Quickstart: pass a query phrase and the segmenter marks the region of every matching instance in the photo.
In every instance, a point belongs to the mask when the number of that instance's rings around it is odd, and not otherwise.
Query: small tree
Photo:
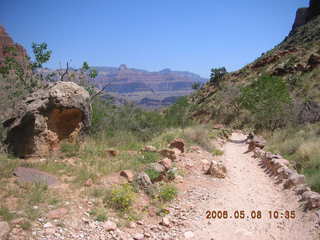
[[[286,123],[288,111],[287,110],[292,101],[286,83],[282,78],[269,76],[263,76],[258,79],[249,85],[241,89],[240,102],[241,106],[250,111],[253,116],[255,120],[255,125],[259,128],[266,128],[274,130],[274,129],[283,125]]]
[[[226,68],[224,67],[220,67],[222,68],[212,68],[211,70],[210,79],[210,83],[211,83],[216,86],[219,87],[219,85],[221,81],[227,72]]]
[[[6,91],[2,93],[5,94],[5,99],[7,100],[6,107],[10,107],[16,103],[20,99],[26,95],[34,91],[39,88],[49,75],[45,77],[43,75],[38,69],[51,58],[51,51],[47,49],[47,43],[41,43],[39,44],[33,43],[32,46],[34,57],[32,62],[28,56],[23,59],[17,58],[18,54],[17,48],[14,46],[7,47],[3,50],[5,50],[6,56],[4,60],[0,66],[0,74],[2,77],[1,85]]]
[[[192,89],[197,90],[201,87],[201,82],[194,82],[192,85]]]

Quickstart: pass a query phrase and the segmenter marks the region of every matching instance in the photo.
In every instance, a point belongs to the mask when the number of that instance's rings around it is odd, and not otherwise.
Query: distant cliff
[[[20,45],[14,42],[10,36],[8,34],[3,26],[0,26],[0,64],[4,61],[6,57],[14,57],[17,61],[21,62],[25,61],[25,60],[27,56],[26,50]]]
[[[123,64],[119,68],[109,67],[93,67],[99,71],[98,77],[95,80],[95,84],[100,87],[104,86],[106,83],[110,83],[110,86],[106,90],[110,92],[123,93],[146,92],[155,91],[153,92],[168,91],[188,91],[192,90],[192,84],[195,82],[203,82],[207,81],[207,80],[194,73],[181,71],[173,71],[169,69],[164,69],[158,72],[150,72],[143,70],[129,68]]]
[[[307,8],[299,8],[296,13],[296,17],[290,35],[294,33],[295,30],[299,27],[304,25],[313,19],[317,16],[320,15],[320,0],[310,0],[309,7]]]

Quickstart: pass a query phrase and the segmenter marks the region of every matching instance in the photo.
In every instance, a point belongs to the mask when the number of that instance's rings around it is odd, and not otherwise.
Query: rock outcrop
[[[4,27],[2,26],[0,26],[0,66],[5,59],[5,57],[14,57],[17,61],[21,63],[26,60],[27,55],[26,51],[21,45],[14,43],[14,42],[10,36],[7,33]],[[12,52],[8,51],[9,49],[10,48],[14,49],[14,55]]]
[[[310,0],[310,3],[308,8],[299,8],[296,13],[296,17],[293,25],[292,30],[290,34],[294,32],[297,28],[304,25],[310,21],[315,17],[319,15],[320,15],[320,1],[318,0]]]
[[[40,89],[29,96],[22,102],[18,106],[14,114],[7,120],[2,125],[7,128],[7,137],[5,142],[8,146],[8,150],[17,156],[21,157],[38,156],[42,156],[46,155],[59,147],[59,142],[64,139],[68,139],[71,141],[75,141],[80,133],[90,126],[91,112],[90,97],[88,92],[83,88],[72,82],[59,82],[49,85],[45,89]]]

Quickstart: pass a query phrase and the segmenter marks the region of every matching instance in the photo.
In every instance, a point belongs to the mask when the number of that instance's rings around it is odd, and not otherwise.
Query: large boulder
[[[64,139],[75,140],[79,134],[90,126],[91,112],[90,97],[88,92],[83,88],[72,82],[57,82],[35,92],[22,101],[18,106],[13,115],[2,124],[7,128],[7,137],[5,142],[8,146],[9,151],[20,157],[41,156],[45,155],[58,148],[60,141]]]

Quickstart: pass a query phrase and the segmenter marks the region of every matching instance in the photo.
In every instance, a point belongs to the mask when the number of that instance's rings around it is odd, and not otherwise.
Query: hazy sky
[[[226,1],[208,0],[41,0],[0,0],[1,15],[0,22],[16,42],[20,43],[31,53],[31,42],[46,42],[53,53],[52,60],[45,66],[53,68],[59,67],[59,62],[63,63],[71,58],[73,67],[79,67],[83,61],[88,61],[91,66],[117,66],[123,63],[130,67],[156,71],[166,68],[177,70],[188,70],[199,74],[204,77],[208,77],[210,68],[224,66],[230,71],[235,70],[252,61],[266,51],[282,41],[291,29],[297,8],[309,5],[307,0],[232,0]]]

